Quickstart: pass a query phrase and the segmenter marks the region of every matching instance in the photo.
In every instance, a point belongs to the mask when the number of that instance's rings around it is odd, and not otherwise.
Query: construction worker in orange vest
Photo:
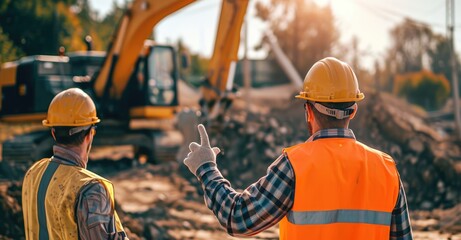
[[[96,124],[101,121],[97,116],[95,106],[91,98],[80,89],[71,88],[56,95],[49,106],[47,117],[42,123],[46,126],[51,128],[51,133],[57,144],[52,148],[54,153],[51,158],[47,158],[37,161],[28,171],[24,177],[22,195],[22,201],[26,239],[128,239],[117,214],[114,208],[114,190],[111,182],[86,169],[89,153],[95,133]]]
[[[365,95],[359,90],[358,82],[352,68],[347,64],[335,58],[329,57],[315,63],[305,77],[302,91],[295,97],[304,100],[304,109],[307,125],[311,135],[306,142],[284,149],[282,154],[268,168],[267,174],[241,192],[236,192],[221,174],[216,165],[216,155],[220,152],[219,148],[211,147],[204,125],[197,125],[202,144],[192,142],[189,147],[190,151],[184,162],[203,184],[206,205],[213,211],[222,226],[233,236],[249,236],[254,235],[280,222],[280,239],[327,239],[342,240],[371,239],[375,240],[394,239],[404,240],[413,238],[404,189],[393,159],[389,155],[369,147],[356,140],[352,130],[348,128],[350,120],[354,118],[358,108],[356,102],[363,100]]]

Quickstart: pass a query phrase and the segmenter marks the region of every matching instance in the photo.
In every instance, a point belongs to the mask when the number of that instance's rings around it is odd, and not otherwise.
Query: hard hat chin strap
[[[347,118],[353,114],[355,112],[357,104],[356,103],[350,107],[345,109],[335,109],[329,108],[321,104],[317,103],[313,103],[313,106],[321,113],[330,116],[334,117],[337,119],[342,119]]]

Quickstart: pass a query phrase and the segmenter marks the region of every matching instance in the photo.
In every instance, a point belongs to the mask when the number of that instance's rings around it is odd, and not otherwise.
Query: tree
[[[432,70],[436,73],[444,74],[448,79],[452,79],[452,68],[450,62],[451,55],[450,42],[446,37],[438,35],[437,40],[436,47],[429,52],[432,61],[431,66]],[[458,79],[461,79],[461,69],[459,60],[458,56],[455,51],[456,58],[455,56],[458,72]]]
[[[67,38],[71,38],[75,29],[75,24],[68,18],[70,15],[68,8],[74,1],[68,0],[64,1],[38,0],[32,0],[28,1],[9,1],[1,8],[0,17],[0,25],[13,43],[15,47],[20,49],[25,55],[44,54],[56,54],[57,50],[61,44],[61,41],[67,41],[68,44],[73,44]]]
[[[421,71],[425,69],[430,69],[437,74],[442,74],[448,79],[452,79],[451,73],[449,40],[445,36],[433,32],[429,25],[409,19],[405,19],[404,21],[393,28],[390,33],[392,44],[384,61],[385,75],[384,80],[389,84],[385,89],[395,89],[393,85],[394,76],[397,74],[404,74],[410,72],[414,72]],[[457,74],[461,77],[461,71]],[[456,63],[459,65],[459,61]]]
[[[268,23],[270,28],[278,40],[278,42],[282,49],[288,56],[293,63],[298,72],[302,75],[318,60],[332,54],[333,47],[337,44],[339,37],[339,33],[334,23],[335,20],[330,6],[320,7],[311,0],[270,0],[268,3],[258,2],[256,6],[257,12],[257,16]]]
[[[21,1],[5,0],[0,2],[0,45],[2,52],[2,61],[7,61],[14,60],[25,55],[48,54],[56,55],[60,46],[64,46],[67,51],[73,51],[87,49],[84,40],[87,35],[91,36],[93,40],[93,46],[95,50],[106,50],[112,38],[113,33],[117,27],[113,24],[119,22],[125,8],[119,7],[114,1],[112,11],[100,20],[97,12],[91,9],[89,0],[35,0]]]
[[[400,24],[395,27],[390,31],[391,39],[391,47],[388,54],[388,59],[392,59],[394,66],[392,66],[394,73],[402,73],[420,71],[424,68],[428,68],[427,62],[430,62],[430,53],[435,49],[439,38],[428,25],[423,24],[407,18]],[[425,62],[425,59],[429,60]]]
[[[421,106],[428,110],[435,110],[443,106],[443,105],[450,96],[450,83],[443,74],[435,74],[430,71],[425,70],[421,71],[404,74],[397,74],[394,81],[394,93],[405,98],[410,102]]]
[[[2,28],[0,26],[0,63],[16,60],[22,54],[19,49],[15,48],[13,43],[5,33],[4,33]]]
[[[110,44],[113,39],[113,36],[120,22],[124,12],[127,7],[127,2],[124,6],[120,6],[114,1],[112,6],[112,10],[101,20],[99,20],[95,27],[95,32],[99,37],[101,44],[100,48],[96,48],[99,50],[107,50]]]
[[[78,0],[76,5],[73,7],[74,11],[79,19],[82,30],[80,37],[84,39],[88,36],[90,36],[92,41],[91,42],[91,48],[94,50],[101,50],[103,42],[100,38],[96,28],[100,25],[100,21],[98,18],[98,12],[91,9],[91,7],[88,0]]]
[[[177,42],[177,46],[176,48],[178,53],[179,61],[179,74],[181,79],[186,80],[187,80],[190,75],[191,70],[191,66],[185,66],[183,65],[187,63],[190,64],[190,52],[189,48],[185,45],[182,39],[181,37]]]

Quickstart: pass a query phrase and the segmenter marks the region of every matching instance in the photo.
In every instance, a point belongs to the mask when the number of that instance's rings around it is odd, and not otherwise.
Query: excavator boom
[[[209,88],[205,87],[203,90],[203,96],[207,103],[223,96],[226,92],[231,90],[232,86],[235,69],[235,64],[238,59],[237,55],[240,41],[240,34],[249,0],[223,0],[217,34],[215,40],[215,44],[213,54],[209,66],[208,80]]]
[[[105,61],[94,83],[94,91],[96,95],[101,98],[120,99],[132,73],[145,39],[148,37],[155,25],[165,17],[195,1],[196,0],[135,0],[124,16],[115,35]],[[203,98],[206,103],[215,103],[225,96],[232,86],[240,39],[240,33],[249,0],[222,0],[220,15],[215,41],[213,54],[210,61],[208,74],[206,75],[207,82],[202,89]]]
[[[197,0],[134,0],[129,10],[125,13],[115,34],[110,48],[107,54],[106,59],[94,83],[94,91],[98,97],[102,97],[106,94],[110,94],[110,98],[119,99],[124,91],[144,43],[145,39],[147,39],[153,28],[157,23],[170,14],[188,5]]]

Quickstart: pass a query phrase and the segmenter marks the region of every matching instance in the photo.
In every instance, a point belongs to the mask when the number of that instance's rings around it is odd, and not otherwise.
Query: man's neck
[[[67,150],[68,151],[70,151],[69,155],[71,155],[73,159],[70,160],[74,160],[78,163],[77,164],[84,168],[86,168],[88,160],[88,154],[83,145],[77,146],[71,146],[58,144],[58,146]]]

